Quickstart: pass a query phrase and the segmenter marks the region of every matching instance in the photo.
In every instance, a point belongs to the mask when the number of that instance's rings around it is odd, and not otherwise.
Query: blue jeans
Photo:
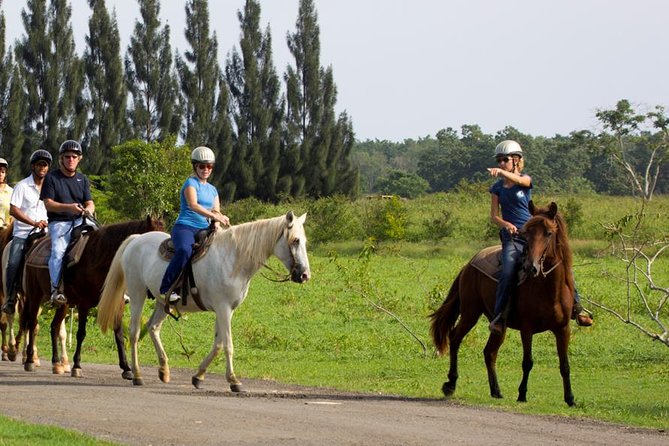
[[[496,299],[494,313],[495,316],[503,312],[509,301],[509,295],[517,283],[517,274],[518,268],[521,258],[525,251],[527,242],[520,235],[516,234],[512,235],[506,230],[500,230],[500,237],[502,244],[502,267],[501,276],[499,279],[496,294]]]
[[[171,260],[167,268],[161,283],[160,292],[162,294],[166,293],[177,279],[187,262],[191,256],[196,233],[200,231],[200,229],[181,224],[176,224],[172,230],[171,236],[175,251],[174,257]]]
[[[16,275],[24,259],[24,249],[27,239],[15,237],[12,239],[6,271],[5,280],[7,292],[7,302],[16,302]]]
[[[49,233],[51,238],[51,252],[48,264],[52,291],[58,288],[62,272],[62,267],[63,259],[71,238],[71,230],[82,223],[82,218],[78,218],[73,221],[53,221],[48,224]]]

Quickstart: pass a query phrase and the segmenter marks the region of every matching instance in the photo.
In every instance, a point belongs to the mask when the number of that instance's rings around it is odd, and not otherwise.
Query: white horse
[[[192,384],[197,388],[201,387],[208,366],[222,349],[226,355],[226,378],[233,392],[242,391],[242,385],[233,372],[233,345],[231,333],[231,319],[234,311],[246,297],[251,279],[273,253],[278,258],[290,273],[290,280],[302,284],[311,278],[304,228],[306,214],[296,218],[292,211],[283,216],[242,224],[217,232],[207,254],[193,265],[193,273],[200,298],[205,308],[216,313],[215,334],[213,348],[201,363],[197,372],[192,378]],[[148,292],[153,296],[160,296],[159,287],[168,263],[159,256],[159,246],[169,235],[162,232],[151,232],[141,235],[134,235],[125,240],[116,253],[106,279],[98,309],[98,322],[103,332],[119,323],[123,315],[123,301],[125,289],[130,299],[131,315],[130,334],[133,380],[133,385],[143,385],[138,359],[138,345],[142,311]],[[163,299],[158,297],[154,311],[147,324],[148,332],[154,344],[159,360],[159,378],[166,383],[170,380],[168,360],[160,339],[160,327],[166,316]],[[186,305],[179,303],[178,308],[180,312],[202,311],[191,296]]]

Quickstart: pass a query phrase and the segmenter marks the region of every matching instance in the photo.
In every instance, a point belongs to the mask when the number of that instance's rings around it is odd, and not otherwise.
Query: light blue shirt
[[[190,209],[186,201],[185,194],[186,187],[192,187],[196,190],[197,202],[198,204],[209,210],[213,209],[215,199],[218,195],[217,189],[212,185],[208,183],[201,183],[195,176],[190,176],[185,182],[180,191],[180,211],[176,223],[200,229],[206,229],[209,225],[208,219]]]

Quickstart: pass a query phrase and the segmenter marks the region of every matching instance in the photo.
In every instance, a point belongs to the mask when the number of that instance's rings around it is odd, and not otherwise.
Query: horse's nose
[[[310,278],[310,272],[307,270],[302,273],[300,279],[301,277],[301,283],[303,283],[309,280]]]

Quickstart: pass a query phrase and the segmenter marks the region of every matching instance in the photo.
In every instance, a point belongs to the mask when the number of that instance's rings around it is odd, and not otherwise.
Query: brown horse
[[[146,219],[108,225],[90,233],[87,244],[79,262],[63,271],[64,292],[68,303],[57,308],[51,326],[52,354],[53,373],[63,373],[63,368],[58,357],[57,338],[59,328],[70,306],[78,306],[77,345],[73,359],[72,376],[81,377],[81,348],[86,335],[87,318],[90,310],[98,304],[102,287],[112,260],[119,246],[129,235],[164,230],[163,221],[147,217]],[[30,334],[27,346],[27,359],[24,366],[26,371],[34,371],[32,356],[34,348],[34,333],[41,303],[50,297],[50,281],[48,269],[26,265],[24,271],[24,305],[20,321],[21,328]],[[115,338],[119,359],[119,365],[123,371],[123,378],[132,380],[132,373],[126,358],[122,327],[119,323],[114,329]]]
[[[533,216],[524,226],[521,231],[528,243],[526,264],[533,274],[518,288],[517,298],[509,313],[507,325],[520,331],[523,348],[522,370],[523,376],[518,391],[518,401],[526,402],[528,378],[533,365],[532,352],[532,338],[535,333],[550,331],[555,335],[563,386],[564,400],[569,406],[574,406],[574,398],[571,388],[568,349],[570,334],[569,325],[574,299],[572,269],[572,258],[565,221],[557,211],[557,205],[552,202],[548,208],[538,209],[530,202],[530,211]],[[447,397],[454,393],[458,376],[458,350],[464,337],[474,326],[483,313],[491,320],[495,302],[496,282],[468,263],[459,273],[441,307],[431,315],[431,332],[434,343],[439,353],[443,353],[450,342],[450,367],[447,380],[441,388]],[[491,334],[484,349],[484,355],[491,396],[497,398],[502,398],[496,372],[497,353],[506,336],[504,332],[499,335]]]

